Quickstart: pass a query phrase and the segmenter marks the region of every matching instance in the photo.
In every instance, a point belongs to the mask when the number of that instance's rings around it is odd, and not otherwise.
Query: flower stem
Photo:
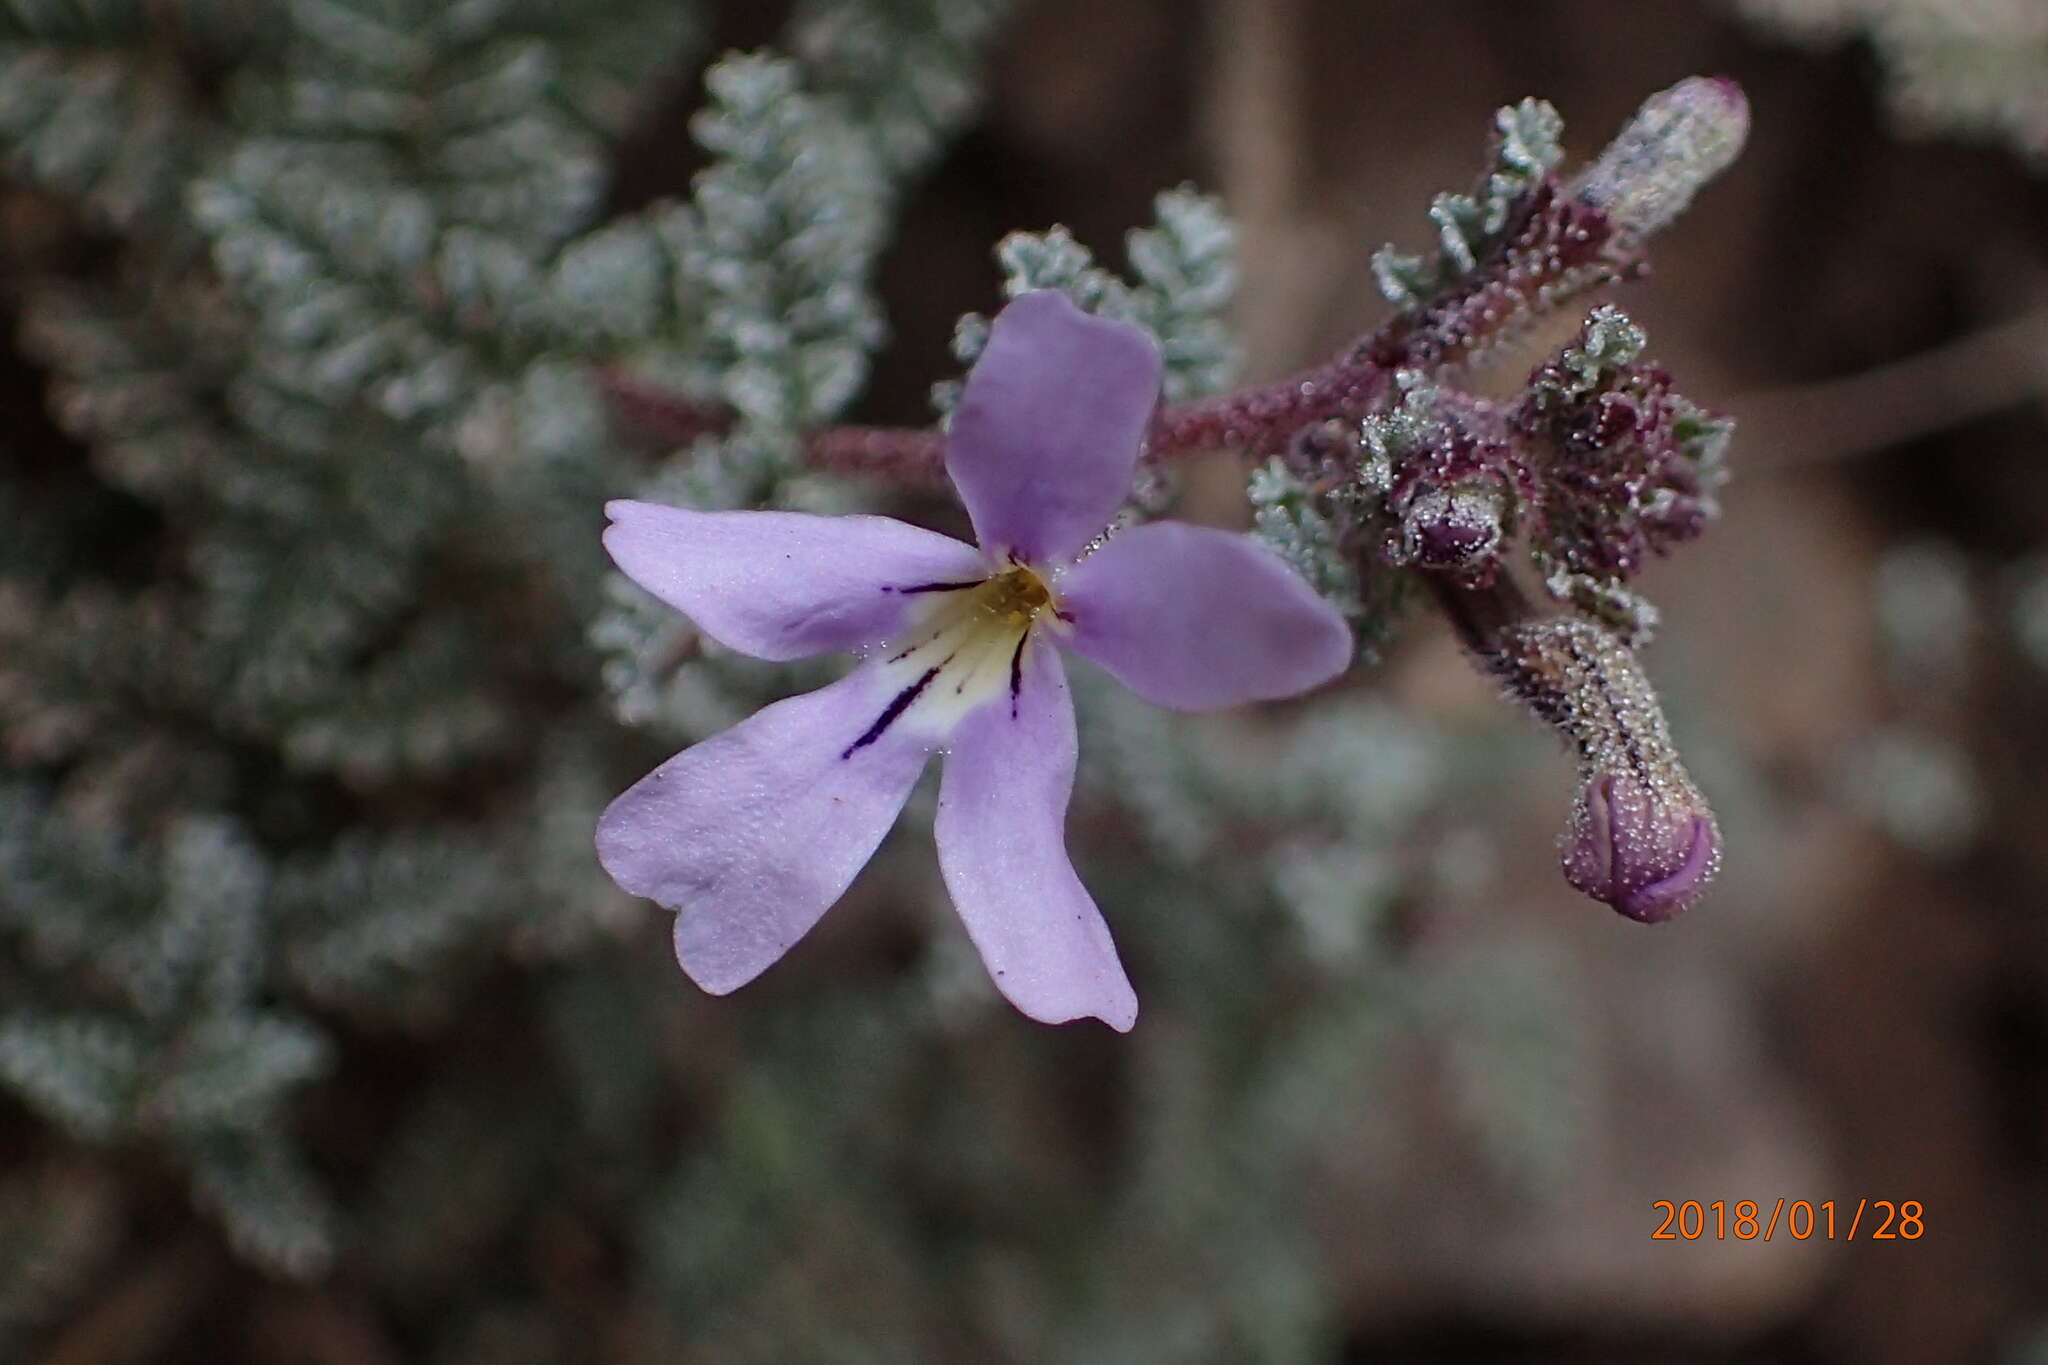
[[[1379,358],[1390,350],[1386,329],[1358,341],[1339,358],[1314,369],[1270,383],[1163,407],[1155,418],[1145,454],[1148,460],[1167,460],[1219,449],[1233,450],[1249,461],[1284,452],[1291,437],[1305,426],[1334,418],[1359,419],[1381,409],[1391,388],[1394,366]],[[872,475],[903,483],[924,484],[942,477],[943,434],[932,428],[837,426],[810,433],[804,440],[805,462],[816,468],[842,473]],[[612,370],[600,378],[620,425],[644,441],[673,447],[732,430],[736,417],[723,405],[685,398]]]
[[[925,484],[943,480],[943,434],[935,429],[840,426],[814,432],[805,439],[805,461],[817,468],[840,473],[874,475],[904,483]]]
[[[1523,588],[1505,571],[1481,588],[1459,582],[1454,575],[1427,571],[1420,574],[1464,646],[1473,654],[1489,662],[1489,671],[1499,676],[1501,670],[1490,663],[1500,652],[1502,635],[1508,627],[1533,619],[1537,614]]]
[[[1361,419],[1383,406],[1391,386],[1392,368],[1370,358],[1378,336],[1357,343],[1342,359],[1279,381],[1164,407],[1156,417],[1147,443],[1146,459],[1167,460],[1219,449],[1233,450],[1251,461],[1282,452],[1294,434],[1309,425],[1334,418]],[[823,429],[806,438],[806,461],[818,468],[848,473],[873,474],[907,482],[924,482],[940,475],[944,439],[937,430],[848,426]]]
[[[1153,426],[1148,451],[1152,458],[1169,458],[1201,450],[1230,449],[1252,460],[1282,452],[1301,428],[1334,418],[1361,419],[1383,407],[1392,381],[1392,369],[1369,358],[1374,338],[1366,340],[1339,359],[1318,368],[1272,383],[1163,408]]]

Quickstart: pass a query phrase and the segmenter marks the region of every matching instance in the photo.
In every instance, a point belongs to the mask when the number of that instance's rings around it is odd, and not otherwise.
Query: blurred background
[[[34,1362],[1146,1361],[2048,1363],[2048,335],[2048,10],[2030,0],[1573,0],[1398,6],[1323,0],[923,3],[416,6],[397,1],[78,6],[18,3],[0,26],[0,411],[0,1356]],[[1122,943],[1145,1011],[1132,1035],[1027,1024],[994,999],[943,901],[918,810],[814,937],[747,992],[710,1001],[674,971],[664,914],[611,893],[587,852],[594,812],[656,759],[810,677],[711,657],[601,576],[599,500],[625,489],[950,517],[926,496],[765,476],[732,444],[683,452],[605,421],[598,366],[729,396],[741,369],[686,297],[694,259],[772,260],[779,319],[871,268],[889,340],[832,314],[814,346],[854,337],[845,396],[789,400],[732,441],[829,419],[924,425],[958,316],[997,305],[996,240],[1061,222],[1111,266],[1162,188],[1215,192],[1238,227],[1240,374],[1263,381],[1315,362],[1382,319],[1370,252],[1427,245],[1429,196],[1471,182],[1495,108],[1533,94],[1558,106],[1575,160],[1594,154],[1648,94],[1694,73],[1736,77],[1753,103],[1749,150],[1652,249],[1653,277],[1615,292],[1689,396],[1739,419],[1721,522],[1641,580],[1665,619],[1645,662],[1728,845],[1719,889],[1677,923],[1646,929],[1574,894],[1556,871],[1571,766],[1418,609],[1380,663],[1310,701],[1192,725],[1130,708],[1084,680],[1076,858]],[[718,53],[788,51],[854,127],[911,129],[867,257],[721,238],[715,203],[669,233],[696,175],[814,135],[773,84],[725,93],[728,139],[689,133]],[[1666,1201],[1836,1201],[1838,1236],[1654,1240]],[[1918,1201],[1924,1236],[1844,1240],[1858,1200]],[[1190,495],[1211,519],[1243,518],[1227,470]],[[761,372],[818,373],[784,337]]]

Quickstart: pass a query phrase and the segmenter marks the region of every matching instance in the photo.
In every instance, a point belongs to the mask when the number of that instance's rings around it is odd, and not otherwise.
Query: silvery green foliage
[[[602,334],[647,373],[732,409],[739,429],[680,452],[638,492],[699,507],[745,507],[801,494],[795,435],[839,416],[865,380],[870,356],[886,335],[870,283],[900,193],[972,107],[970,57],[1006,7],[987,0],[894,0],[880,4],[817,3],[800,8],[795,32],[804,61],[765,56],[729,57],[706,75],[710,104],[692,123],[694,135],[715,160],[698,176],[689,202],[659,206],[608,228],[563,255],[562,272],[614,275],[656,305],[634,314],[613,309]],[[751,709],[761,674],[742,663],[732,683],[718,657],[679,679],[675,666],[697,645],[665,609],[615,577],[591,633],[621,716],[661,720],[681,734],[704,735]]]
[[[2048,16],[2029,0],[1735,0],[1735,8],[1759,26],[1812,45],[1858,38],[1872,46],[1884,69],[1887,102],[1898,121],[1913,131],[2003,140],[2037,167],[2048,166]]]
[[[218,817],[184,816],[154,852],[81,833],[25,787],[0,792],[0,923],[26,947],[28,975],[15,983],[0,1019],[0,1081],[30,1107],[85,1142],[101,1144],[148,1136],[184,1153],[218,1153],[258,1145],[268,1168],[296,1170],[300,1164],[280,1120],[292,1093],[330,1069],[332,1045],[319,1027],[268,1002],[263,969],[267,869],[240,829]],[[282,1267],[306,1274],[325,1268],[334,1248],[324,1196],[303,1179],[301,1198],[274,1209],[221,1205],[230,1236],[260,1256],[271,1247],[289,1255]],[[218,1171],[195,1155],[189,1170],[196,1198],[213,1203]]]
[[[789,61],[760,57],[727,59],[706,78],[712,104],[692,125],[699,142],[719,160],[697,180],[693,215],[675,226],[683,247],[676,266],[701,312],[694,321],[701,352],[690,357],[693,368],[717,379],[707,387],[749,423],[780,435],[831,418],[850,400],[865,375],[868,355],[882,338],[879,310],[863,284],[884,241],[890,195],[875,148],[835,102],[805,93],[801,68]]]
[[[120,1130],[140,1091],[145,1064],[145,1045],[133,1029],[113,1018],[72,1015],[47,1018],[19,1012],[0,1024],[0,1078],[42,1115],[86,1140],[107,1140]]]
[[[115,228],[164,230],[178,219],[185,180],[222,133],[217,119],[208,111],[197,81],[165,53],[165,40],[175,34],[209,59],[225,61],[277,39],[276,7],[251,0],[190,0],[177,6],[126,0],[80,5],[61,0],[17,0],[0,11],[0,146],[10,167],[25,178],[76,199],[91,213]]]
[[[1006,236],[995,249],[1005,298],[1040,289],[1060,289],[1085,310],[1140,326],[1159,340],[1165,361],[1164,396],[1170,402],[1219,391],[1228,385],[1241,359],[1224,317],[1236,290],[1235,233],[1219,200],[1185,187],[1160,193],[1154,200],[1154,225],[1126,233],[1125,252],[1135,284],[1096,264],[1092,252],[1060,225],[1041,233],[1017,232]],[[980,314],[967,314],[957,325],[952,352],[963,366],[972,366],[986,342],[989,321]],[[935,388],[934,401],[942,413],[949,412],[958,394],[958,381],[948,381]]]
[[[1443,392],[1418,371],[1402,371],[1395,376],[1399,399],[1384,412],[1372,414],[1360,423],[1359,436],[1364,448],[1358,496],[1391,487],[1395,465],[1436,445],[1448,428],[1440,409]]]
[[[842,415],[884,334],[871,280],[906,190],[973,110],[992,0],[804,0],[778,48],[712,66],[695,132],[707,163],[687,196],[600,221],[616,136],[649,101],[688,82],[702,15],[688,3],[388,0],[13,0],[0,8],[0,141],[14,170],[92,220],[108,270],[20,282],[21,343],[50,377],[50,413],[85,455],[53,488],[0,476],[0,1088],[50,1182],[0,1185],[0,1336],[77,1308],[131,1201],[170,1223],[165,1188],[188,1193],[207,1231],[265,1276],[319,1277],[345,1253],[350,1290],[439,1362],[574,1358],[589,1319],[557,1301],[587,1245],[621,1314],[656,1338],[644,1358],[924,1359],[939,1341],[988,1359],[1235,1359],[1328,1355],[1336,1318],[1300,1208],[1313,1168],[1376,1116],[1378,1065],[1393,1047],[1440,1049],[1505,1171],[1550,1132],[1513,1105],[1576,1064],[1517,1021],[1549,1011],[1533,974],[1475,956],[1464,991],[1500,996],[1494,1015],[1426,1011],[1433,984],[1392,948],[1399,908],[1434,885],[1412,832],[1457,804],[1466,781],[1442,737],[1351,692],[1323,697],[1277,725],[1188,724],[1076,676],[1088,739],[1074,847],[1145,987],[1152,1026],[1106,1064],[1126,1113],[1075,1102],[1075,1038],[1014,1025],[981,977],[950,969],[967,950],[925,854],[884,854],[826,937],[745,1008],[715,1012],[677,980],[658,926],[605,882],[590,853],[596,812],[656,752],[823,680],[833,663],[778,667],[724,655],[602,569],[600,503],[616,493],[716,505],[871,511],[887,495],[797,469],[798,434]],[[1011,291],[1048,275],[1162,339],[1176,398],[1221,387],[1235,358],[1221,318],[1234,280],[1229,224],[1212,200],[1175,190],[1125,243],[1129,277],[1115,280],[1057,234],[1013,239],[1003,259]],[[729,405],[737,425],[636,465],[609,439],[604,381],[624,371]],[[622,732],[611,708],[669,733]],[[173,29],[201,65],[176,67]]]
[[[485,936],[510,888],[504,880],[508,868],[479,835],[461,830],[421,828],[382,837],[346,838],[318,859],[296,860],[281,867],[272,913],[281,921],[280,970],[307,997],[322,1004],[407,1014],[433,1010],[458,953],[479,951],[490,942]]]
[[[33,280],[23,303],[23,342],[53,372],[53,414],[90,452],[93,474],[175,528],[148,549],[162,568],[145,588],[11,561],[0,595],[0,717],[11,753],[41,775],[0,792],[0,929],[8,942],[0,1078],[21,1101],[86,1142],[157,1142],[183,1165],[194,1195],[249,1257],[285,1274],[318,1274],[336,1247],[337,1216],[288,1119],[293,1100],[332,1069],[335,1041],[306,1006],[415,1017],[446,1000],[452,971],[509,951],[566,950],[618,904],[588,864],[589,745],[546,766],[551,834],[583,856],[565,873],[561,845],[489,837],[474,823],[372,822],[322,847],[320,783],[379,793],[484,760],[521,764],[513,693],[569,674],[577,631],[493,630],[488,618],[514,599],[479,585],[457,609],[420,610],[427,587],[449,573],[502,582],[529,527],[599,495],[603,410],[586,402],[586,296],[617,285],[601,270],[537,291],[596,213],[615,136],[695,29],[689,8],[627,0],[576,12],[545,4],[289,3],[244,6],[10,6],[0,44],[12,96],[0,128],[13,167],[130,233],[119,268],[92,285]],[[572,540],[558,532],[526,571],[571,599],[596,578],[587,524]],[[169,23],[226,70],[225,101],[196,101],[164,38]]]
[[[1513,204],[1561,160],[1562,119],[1546,101],[1530,98],[1496,112],[1491,166],[1472,193],[1439,193],[1431,203],[1429,215],[1436,232],[1437,250],[1433,256],[1406,254],[1386,245],[1372,256],[1372,271],[1386,301],[1403,310],[1418,308],[1448,286],[1469,274],[1507,227]]]
[[[1010,9],[1006,0],[882,0],[800,0],[792,15],[789,45],[819,90],[833,93],[866,131],[885,175],[895,180],[924,170],[944,146],[949,130],[962,126],[979,106],[981,93],[975,70],[978,52]]]
[[[1306,481],[1277,456],[1252,474],[1246,493],[1253,510],[1253,533],[1283,556],[1318,593],[1348,616],[1359,614],[1358,572],[1345,550],[1330,516]]]
[[[231,1246],[246,1259],[287,1277],[309,1278],[327,1271],[337,1250],[337,1216],[322,1183],[283,1134],[273,1129],[211,1133],[182,1144],[182,1156],[191,1172],[195,1202],[221,1222]]]
[[[1385,501],[1395,487],[1397,467],[1412,456],[1427,458],[1446,431],[1436,406],[1440,392],[1417,373],[1404,371],[1395,375],[1396,402],[1356,424],[1335,423],[1304,435],[1288,458],[1276,458],[1254,473],[1246,492],[1253,508],[1253,534],[1287,558],[1311,585],[1351,618],[1362,662],[1376,663],[1422,589],[1410,567],[1391,562],[1379,551],[1397,531]],[[1323,442],[1336,442],[1347,455],[1346,472],[1341,475],[1319,451]]]
[[[1589,314],[1583,339],[1560,352],[1556,368],[1560,378],[1548,384],[1554,402],[1566,402],[1593,392],[1606,376],[1641,359],[1647,345],[1647,335],[1617,307],[1603,304]]]
[[[724,451],[722,463],[741,465],[735,500],[751,500],[766,490],[759,483],[793,471],[792,433],[836,417],[864,381],[869,356],[885,335],[870,283],[898,194],[976,106],[971,62],[1007,6],[994,0],[818,0],[798,7],[791,30],[797,57],[735,56],[707,73],[708,107],[692,122],[693,135],[715,160],[696,180],[692,197],[613,224],[564,254],[556,282],[607,275],[631,303],[612,304],[594,287],[576,291],[601,309],[602,335],[650,370],[702,398],[726,402],[751,432],[747,447]]]
[[[175,202],[186,147],[181,136],[193,115],[184,106],[190,94],[170,72],[143,56],[114,50],[55,56],[39,45],[0,40],[0,134],[11,143],[11,164],[22,174],[79,197],[114,225],[124,225],[165,215]]]
[[[1126,235],[1125,251],[1136,285],[1127,296],[1127,311],[1109,313],[1142,326],[1159,338],[1166,361],[1165,397],[1171,402],[1224,390],[1235,376],[1242,356],[1224,321],[1238,284],[1235,232],[1219,200],[1184,188],[1161,193],[1154,201],[1154,227],[1134,229]]]

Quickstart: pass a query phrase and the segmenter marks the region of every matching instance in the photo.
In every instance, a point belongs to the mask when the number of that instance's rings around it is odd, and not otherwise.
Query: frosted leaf
[[[146,1073],[148,1048],[140,1033],[126,1021],[103,1016],[17,1014],[0,1020],[0,1082],[44,1117],[87,1141],[109,1141],[125,1127]]]
[[[195,1200],[218,1216],[236,1250],[257,1264],[297,1279],[315,1279],[329,1268],[336,1250],[336,1216],[328,1196],[296,1153],[278,1135],[217,1133],[187,1145],[187,1156]]]
[[[225,1015],[202,1021],[184,1033],[140,1102],[147,1121],[190,1134],[221,1127],[248,1127],[265,1119],[288,1091],[323,1073],[331,1061],[327,1039],[307,1024],[273,1015],[249,1013]]]

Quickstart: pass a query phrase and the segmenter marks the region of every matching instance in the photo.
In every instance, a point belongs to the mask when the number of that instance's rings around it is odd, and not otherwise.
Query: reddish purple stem
[[[1293,435],[1304,427],[1338,417],[1363,418],[1383,406],[1392,370],[1363,359],[1367,348],[1362,345],[1346,358],[1274,383],[1170,406],[1161,410],[1151,433],[1149,454],[1160,459],[1202,450],[1229,449],[1251,458],[1282,452]]]
[[[840,426],[812,433],[805,442],[806,461],[816,467],[841,473],[875,475],[903,483],[928,484],[943,482],[943,434],[935,429]]]
[[[1164,407],[1155,419],[1147,445],[1147,459],[1169,459],[1207,450],[1229,449],[1251,458],[1280,452],[1301,427],[1336,417],[1362,418],[1382,405],[1392,371],[1366,362],[1336,362],[1282,381]],[[814,433],[807,442],[807,460],[817,467],[851,473],[867,473],[911,481],[939,475],[944,443],[939,431],[926,429],[837,427]]]
[[[1229,449],[1249,461],[1281,453],[1302,429],[1337,417],[1357,421],[1387,407],[1394,373],[1405,367],[1437,372],[1464,365],[1527,318],[1601,284],[1629,276],[1641,267],[1635,249],[1615,244],[1611,223],[1597,207],[1561,194],[1554,181],[1532,190],[1494,258],[1421,310],[1398,315],[1321,366],[1279,381],[1161,408],[1149,434],[1146,459],[1166,460],[1205,450]],[[806,461],[819,468],[917,483],[939,478],[944,437],[931,429],[835,427],[813,433],[806,440]],[[606,379],[624,423],[671,446],[730,429],[734,418],[719,406],[684,400],[615,373]]]
[[[621,432],[647,444],[672,448],[685,445],[703,436],[726,434],[735,424],[735,413],[720,405],[689,400],[657,387],[616,368],[604,368],[597,377]]]
[[[1167,460],[1206,450],[1229,449],[1251,458],[1282,452],[1292,435],[1307,425],[1338,417],[1362,418],[1382,406],[1392,369],[1362,358],[1346,358],[1277,382],[1163,407],[1153,423],[1146,457]],[[814,432],[806,440],[806,460],[818,468],[916,483],[937,479],[942,473],[943,435],[934,429],[839,426]],[[684,399],[614,372],[605,377],[606,389],[621,423],[644,439],[673,446],[732,429],[733,415],[721,406]],[[1360,345],[1352,355],[1363,358],[1368,348]]]

